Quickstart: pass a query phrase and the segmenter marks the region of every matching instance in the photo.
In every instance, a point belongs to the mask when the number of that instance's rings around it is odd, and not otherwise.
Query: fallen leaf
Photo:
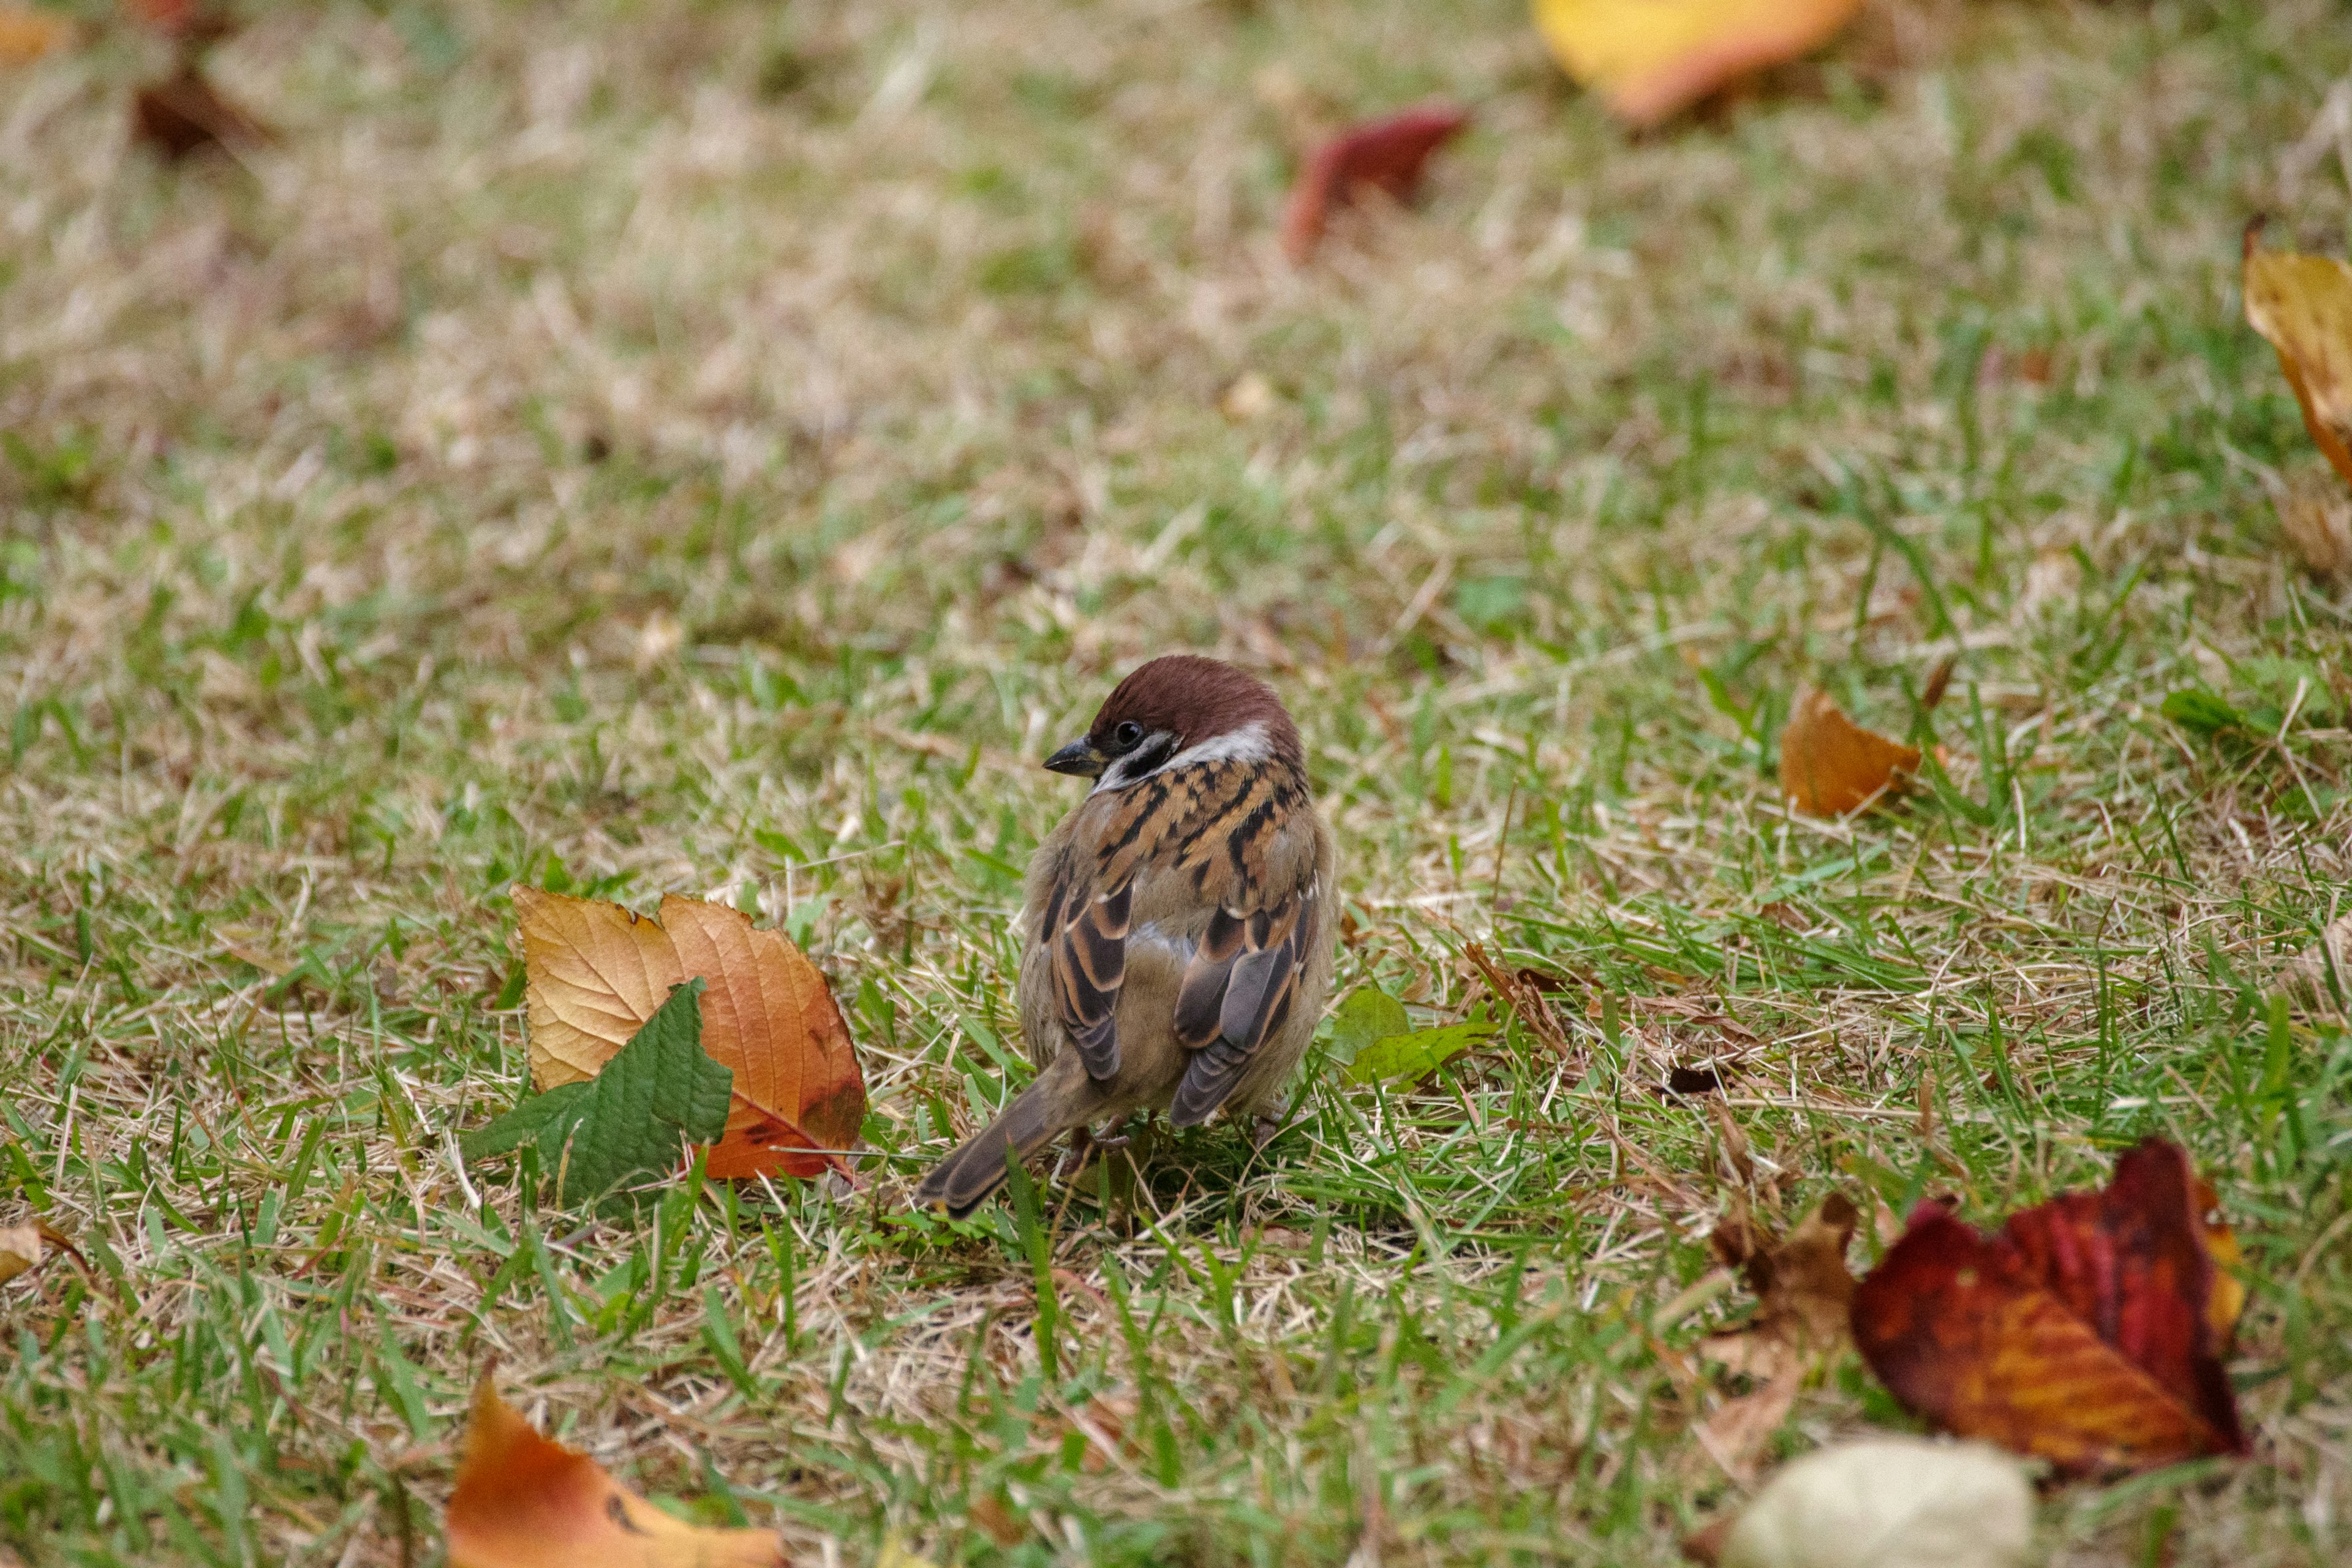
[[[567,1083],[541,1093],[461,1141],[461,1152],[469,1163],[509,1152],[530,1142],[540,1146],[541,1169],[556,1181],[557,1204],[567,1206],[606,1197],[643,1179],[675,1173],[688,1144],[709,1144],[721,1136],[730,1108],[731,1074],[705,1052],[699,999],[707,984],[698,977],[687,980],[590,1081]]]
[[[2242,1289],[2220,1269],[2236,1258],[2235,1237],[2209,1217],[2215,1199],[2175,1145],[2152,1138],[2121,1157],[2105,1192],[2068,1194],[2012,1215],[1997,1236],[1987,1237],[1937,1204],[1922,1205],[1902,1237],[1856,1289],[1851,1316],[1854,1340],[1873,1370],[1904,1405],[1943,1428],[2048,1459],[2064,1474],[2148,1468],[2205,1455],[2242,1452],[2246,1444],[2221,1359],[2243,1300]]]
[[[1780,738],[1780,774],[1782,795],[1793,808],[1814,816],[1843,816],[1877,800],[1899,785],[1900,777],[1917,769],[1920,751],[1855,725],[1826,692],[1808,687],[1800,691]]]
[[[1636,128],[1652,126],[1748,74],[1807,55],[1838,34],[1861,8],[1862,0],[1534,0],[1537,23],[1552,52],[1573,80],[1600,92],[1613,113]]]
[[[1820,1348],[1833,1345],[1844,1338],[1856,1284],[1845,1259],[1861,1216],[1854,1204],[1845,1194],[1833,1193],[1783,1238],[1774,1239],[1738,1201],[1710,1239],[1719,1262],[1740,1270],[1760,1307],[1742,1333],[1772,1332],[1798,1344]]]
[[[1022,1542],[1030,1533],[1028,1526],[993,1496],[984,1494],[971,1500],[968,1507],[969,1517],[1001,1547],[1010,1548]]]
[[[1409,1083],[1417,1081],[1456,1055],[1496,1033],[1496,1025],[1481,1016],[1460,1024],[1385,1036],[1362,1047],[1347,1065],[1343,1075],[1349,1083],[1360,1085],[1380,1082]]]
[[[242,109],[225,100],[193,63],[183,63],[177,74],[141,88],[134,101],[133,138],[155,150],[168,161],[178,161],[208,147],[234,150],[274,142],[274,133]]]
[[[829,1167],[849,1169],[840,1152],[854,1147],[862,1129],[867,1095],[847,1026],[821,973],[782,932],[756,930],[740,911],[698,900],[666,896],[656,921],[614,905],[519,887],[512,890],[522,927],[531,1073],[541,1089],[592,1078],[688,974],[704,978],[702,1047],[733,1075],[733,1100],[725,1134],[708,1157],[707,1173],[724,1179],[778,1173],[810,1177]]]
[[[2344,1002],[2352,1001],[2352,914],[2336,918],[2323,930],[2322,939],[2285,965],[2279,975],[2282,987],[2292,1000],[2309,1005],[2341,1007]]]
[[[1296,265],[1307,261],[1321,239],[1332,211],[1354,201],[1366,187],[1376,187],[1400,202],[1410,200],[1417,190],[1428,157],[1469,123],[1468,111],[1447,104],[1429,104],[1353,127],[1320,147],[1301,170],[1289,195],[1283,221],[1282,240],[1286,253]]]
[[[40,1267],[46,1251],[54,1250],[69,1254],[87,1269],[88,1265],[68,1237],[45,1222],[37,1221],[24,1226],[0,1229],[0,1284]]]
[[[1715,1068],[1696,1068],[1676,1066],[1670,1068],[1664,1087],[1665,1092],[1684,1097],[1723,1091],[1727,1086],[1722,1071]]]
[[[2227,730],[2244,728],[2246,718],[2234,705],[2213,694],[2194,689],[2184,689],[2168,693],[2160,704],[2160,713],[2168,720],[2203,737]]]
[[[0,1230],[0,1284],[37,1268],[44,1254],[44,1239],[37,1227],[30,1225]]]
[[[70,42],[74,30],[70,20],[56,13],[13,5],[0,5],[0,66],[28,65]]]
[[[1733,1479],[1745,1483],[1753,1479],[1761,1452],[1787,1418],[1809,1373],[1804,1364],[1793,1363],[1780,1369],[1758,1389],[1727,1401],[1692,1430],[1695,1440]]]
[[[1760,1304],[1751,1318],[1738,1328],[1708,1336],[1699,1346],[1701,1355],[1731,1374],[1753,1378],[1760,1385],[1726,1403],[1693,1431],[1697,1443],[1736,1481],[1752,1479],[1757,1460],[1787,1417],[1800,1391],[1829,1352],[1843,1342],[1848,1304],[1855,1285],[1844,1259],[1860,1215],[1850,1200],[1834,1193],[1783,1238],[1776,1238],[1752,1216],[1744,1200],[1737,1198],[1709,1239],[1718,1262],[1739,1270]]]
[[[2257,242],[2264,220],[2259,217],[2247,225],[2242,237],[2242,290],[2246,321],[2273,345],[2303,414],[2307,431],[2340,477],[2352,483],[2352,267],[2332,258],[2260,250]]]
[[[1838,1445],[1797,1459],[1775,1474],[1727,1529],[1715,1527],[1685,1543],[1687,1554],[1722,1568],[2015,1568],[2026,1560],[2032,1540],[2032,1494],[2020,1466],[1990,1446],[1886,1436]]]
[[[586,1456],[544,1437],[499,1398],[487,1375],[477,1387],[465,1450],[446,1510],[445,1528],[449,1568],[572,1568],[587,1563],[604,1568],[784,1568],[786,1559],[772,1530],[698,1528],[677,1521],[616,1482]]]

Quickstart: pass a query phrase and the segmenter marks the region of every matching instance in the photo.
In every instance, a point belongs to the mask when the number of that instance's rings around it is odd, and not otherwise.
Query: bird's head
[[[1170,766],[1217,761],[1302,764],[1302,751],[1296,727],[1274,691],[1255,677],[1219,660],[1192,654],[1157,658],[1131,672],[1102,704],[1086,735],[1055,752],[1044,764],[1051,770],[1097,780],[1096,789],[1126,787]]]

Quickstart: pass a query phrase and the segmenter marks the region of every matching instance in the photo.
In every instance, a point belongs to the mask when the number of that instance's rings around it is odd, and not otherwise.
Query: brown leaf
[[[242,109],[224,99],[194,63],[184,63],[176,74],[140,89],[134,102],[133,138],[173,162],[215,146],[234,151],[274,142],[274,133]]]
[[[1900,784],[1901,776],[1916,771],[1921,759],[1919,751],[1855,725],[1830,696],[1815,688],[1801,689],[1780,738],[1780,774],[1782,796],[1796,809],[1814,816],[1841,816],[1874,802]]]
[[[1012,1510],[992,1495],[982,1494],[971,1500],[967,1511],[972,1521],[1001,1547],[1010,1548],[1026,1540],[1030,1532],[1027,1523],[1013,1514]]]
[[[1703,1347],[1704,1354],[1750,1372],[1758,1339],[1775,1340],[1800,1352],[1827,1350],[1843,1339],[1855,1284],[1845,1259],[1860,1217],[1855,1205],[1843,1194],[1832,1194],[1783,1238],[1776,1238],[1752,1217],[1743,1201],[1736,1200],[1712,1236],[1710,1245],[1722,1264],[1738,1268],[1760,1304],[1755,1316],[1738,1331],[1711,1337]]]
[[[1803,1363],[1792,1362],[1773,1373],[1761,1387],[1727,1402],[1693,1430],[1693,1436],[1704,1451],[1735,1479],[1744,1483],[1753,1479],[1759,1456],[1787,1418],[1809,1371]]]
[[[26,65],[66,46],[75,35],[72,21],[54,12],[12,5],[0,5],[0,67]]]
[[[2242,291],[2247,321],[2273,346],[2303,414],[2307,431],[2340,477],[2352,483],[2352,267],[2332,258],[2260,250],[2256,245],[2263,220],[2257,216],[2243,231]]]
[[[2151,1138],[2118,1160],[2114,1181],[2103,1193],[2072,1193],[2011,1216],[1998,1236],[1984,1237],[1939,1205],[1922,1205],[1904,1236],[1857,1289],[1851,1311],[1854,1339],[1873,1370],[1906,1406],[1950,1431],[2048,1458],[2063,1473],[2147,1468],[2246,1447],[2221,1357],[2243,1300],[2242,1289],[2221,1269],[2237,1257],[2234,1237],[2209,1219],[2214,1198],[2175,1145]]]
[[[37,1268],[43,1257],[44,1240],[37,1227],[29,1225],[0,1230],[0,1284]]]
[[[1304,264],[1319,243],[1332,211],[1355,200],[1366,187],[1376,187],[1400,202],[1410,200],[1417,189],[1429,155],[1468,124],[1469,111],[1450,105],[1432,103],[1354,127],[1322,146],[1302,169],[1289,195],[1283,223],[1283,246],[1294,264]]]
[[[866,1093],[847,1026],[821,973],[782,932],[756,930],[740,911],[698,900],[666,896],[657,922],[614,905],[518,887],[512,891],[522,926],[531,1077],[541,1089],[593,1078],[686,977],[702,977],[703,1049],[735,1076],[727,1132],[709,1156],[708,1173],[723,1179],[772,1173],[812,1176],[828,1166],[848,1171],[840,1151],[854,1148],[863,1124]]]
[[[70,1256],[87,1270],[88,1264],[66,1235],[45,1222],[37,1220],[22,1226],[0,1229],[0,1284],[40,1267],[46,1251],[61,1251]]]
[[[1862,0],[1536,0],[1536,20],[1550,49],[1573,79],[1601,93],[1614,114],[1637,128],[1654,125],[1746,75],[1808,55],[1837,35],[1861,8]]]
[[[786,1559],[772,1530],[702,1528],[680,1522],[620,1485],[584,1455],[544,1437],[499,1398],[487,1374],[477,1387],[465,1451],[448,1505],[445,1528],[450,1568],[784,1568]]]

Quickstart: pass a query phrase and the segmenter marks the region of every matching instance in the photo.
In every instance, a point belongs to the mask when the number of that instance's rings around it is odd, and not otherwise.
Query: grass
[[[1685,1360],[1738,1291],[1666,1323],[1734,1190],[1791,1216],[1833,1186],[1892,1207],[1948,1190],[1979,1220],[2099,1177],[2119,1147],[2159,1131],[2210,1171],[2244,1245],[2251,1300],[2234,1368],[2256,1455],[2046,1500],[2043,1544],[2062,1564],[2333,1563],[2352,1551],[2352,1039],[2331,1010],[2273,1007],[2275,971],[2352,903],[2352,599],[2294,568],[2268,491],[2319,469],[2273,358],[2236,314],[2239,226],[2341,254],[2352,204],[2319,109],[2352,44],[2324,0],[2021,5],[1885,0],[1838,47],[1729,109],[1633,141],[1559,79],[1516,4],[627,4],[343,3],[267,7],[215,69],[282,137],[240,161],[164,169],[123,143],[127,93],[157,50],[119,30],[0,81],[0,1224],[45,1215],[90,1256],[0,1289],[0,1540],[31,1563],[430,1563],[469,1386],[487,1367],[535,1419],[694,1518],[777,1522],[799,1562],[863,1564],[890,1533],[945,1563],[1671,1563],[1681,1533],[1743,1494],[1689,1435],[1729,1394]],[[1263,668],[1291,700],[1347,857],[1342,986],[1380,984],[1428,1022],[1494,1002],[1470,952],[1554,978],[1494,1042],[1403,1094],[1310,1074],[1294,1126],[1260,1158],[1225,1129],[1162,1143],[1140,1200],[1061,1184],[959,1228],[903,1209],[910,1176],[1017,1086],[1011,922],[1024,858],[1071,795],[1034,765],[1134,660],[1186,647]],[[524,1060],[507,888],[520,880],[650,906],[665,889],[739,900],[803,940],[836,984],[875,1091],[865,1188],[677,1189],[639,1224],[539,1211],[495,1172],[460,1175],[454,1140],[514,1101]],[[1368,214],[1297,272],[1272,237],[1287,171],[1318,130],[1436,93],[1478,106],[1420,212]],[[1774,799],[1775,735],[1799,682],[1942,749],[1928,789],[1850,825],[1792,818]],[[1850,1354],[1802,1396],[1771,1454],[1905,1421]],[[2222,698],[2256,722],[2206,735],[2161,716],[2175,690]],[[1674,1068],[1720,1069],[1721,1100],[1658,1092]]]

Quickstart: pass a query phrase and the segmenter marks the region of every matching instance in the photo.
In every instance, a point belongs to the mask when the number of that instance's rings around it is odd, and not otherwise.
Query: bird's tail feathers
[[[947,1156],[926,1175],[914,1195],[919,1206],[944,1206],[951,1218],[964,1219],[1008,1179],[1008,1154],[1024,1162],[1063,1131],[1089,1121],[1108,1098],[1101,1086],[1079,1073],[1080,1084],[1067,1085],[1065,1075],[1050,1068],[1014,1099],[993,1122]]]

